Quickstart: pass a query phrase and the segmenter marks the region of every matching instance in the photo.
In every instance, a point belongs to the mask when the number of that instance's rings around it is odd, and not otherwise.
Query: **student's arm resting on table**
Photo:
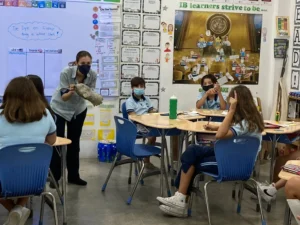
[[[148,113],[155,113],[156,112],[154,108],[150,99],[151,98],[146,97],[145,96],[148,107]]]
[[[233,118],[236,109],[237,99],[237,95],[235,91],[235,96],[234,98],[230,98],[229,103],[230,103],[230,107],[228,113],[219,128],[216,135],[216,139],[223,139],[230,138],[234,136],[233,129],[232,131],[231,126]]]

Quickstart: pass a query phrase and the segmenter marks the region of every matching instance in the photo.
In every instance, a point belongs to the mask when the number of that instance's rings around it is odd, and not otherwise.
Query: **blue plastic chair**
[[[240,188],[240,194],[237,209],[237,213],[240,213],[241,209],[241,204],[243,195],[244,185],[246,181],[251,181],[256,187],[261,216],[261,221],[262,225],[266,225],[266,221],[263,214],[261,202],[261,198],[260,193],[258,189],[258,183],[253,179],[251,177],[258,153],[259,153],[260,141],[258,138],[247,136],[242,136],[229,139],[218,140],[215,144],[215,154],[218,167],[218,174],[214,174],[205,172],[201,172],[205,175],[213,177],[215,179],[205,183],[204,188],[205,200],[207,209],[209,225],[211,225],[211,221],[207,188],[209,184],[215,181],[220,182],[218,183],[229,181],[239,181],[241,185]],[[189,211],[192,209],[189,207]]]
[[[128,157],[135,162],[140,162],[142,167],[139,169],[139,173],[138,178],[135,184],[127,201],[127,204],[130,205],[134,194],[138,184],[144,175],[143,176],[144,166],[145,166],[143,160],[144,158],[157,155],[161,153],[161,149],[157,147],[149,145],[141,144],[135,144],[136,140],[137,129],[134,123],[126,119],[121,117],[115,116],[116,132],[116,140],[117,154],[104,184],[103,183],[102,191],[105,191],[108,182],[113,170],[116,166],[117,159],[120,154]],[[165,172],[164,175],[167,183],[167,176]],[[168,191],[170,194],[170,189],[167,184]],[[140,164],[137,163],[138,167]]]
[[[1,190],[0,197],[5,199],[21,197],[42,196],[40,218],[39,225],[43,225],[43,213],[45,200],[45,196],[49,196],[53,202],[54,210],[55,224],[58,225],[58,221],[55,198],[51,192],[44,192],[53,150],[52,147],[46,144],[20,144],[18,145],[9,146],[0,150],[0,176]]]

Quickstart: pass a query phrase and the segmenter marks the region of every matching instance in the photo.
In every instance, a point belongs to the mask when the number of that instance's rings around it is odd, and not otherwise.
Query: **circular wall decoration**
[[[208,18],[206,25],[207,30],[209,30],[211,31],[211,35],[215,35],[216,37],[221,36],[221,37],[227,35],[229,32],[231,28],[231,22],[229,18],[225,15],[221,14],[214,14]]]

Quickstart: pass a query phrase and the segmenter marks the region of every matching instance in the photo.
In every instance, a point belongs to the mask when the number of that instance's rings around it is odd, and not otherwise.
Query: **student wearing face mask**
[[[87,182],[81,179],[79,173],[79,163],[80,141],[82,130],[87,111],[87,107],[84,99],[75,93],[75,84],[83,83],[94,90],[96,84],[97,74],[95,71],[91,70],[92,58],[91,54],[86,51],[81,51],[77,53],[75,65],[63,69],[60,75],[60,83],[53,96],[51,102],[51,107],[55,114],[56,118],[57,136],[61,137],[65,137],[65,126],[67,123],[67,138],[72,140],[72,144],[67,146],[67,158],[68,182],[74,184],[83,186],[87,185]],[[61,176],[61,160],[56,150],[54,149],[50,167],[57,182]],[[50,182],[50,187],[54,189],[54,184]]]
[[[145,81],[143,78],[139,77],[134,77],[131,81],[132,95],[126,101],[126,108],[128,115],[141,115],[155,112],[155,111],[152,104],[150,99],[148,97],[144,96],[145,92]],[[154,128],[152,131],[151,129],[147,135],[148,140],[147,144],[152,145],[154,145],[156,141],[156,137],[154,136],[159,136],[159,134]],[[145,168],[147,172],[155,171],[160,169],[156,167],[150,162],[150,158],[145,158],[144,160],[145,164]],[[150,135],[153,134],[153,136]]]
[[[220,85],[217,84],[217,80],[215,76],[211,74],[209,74],[204,76],[201,80],[201,84],[203,91],[199,93],[199,95],[196,104],[197,109],[206,109],[221,110],[225,110],[227,106],[225,99],[226,99],[226,96],[221,93],[221,89]]]

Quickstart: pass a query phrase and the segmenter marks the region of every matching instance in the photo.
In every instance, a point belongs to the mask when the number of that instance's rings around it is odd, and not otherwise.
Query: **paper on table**
[[[224,111],[223,110],[222,115],[227,115],[228,113],[228,111]]]
[[[296,220],[298,225],[300,225],[300,221],[297,218],[297,216],[300,216],[300,201],[297,199],[287,199],[288,204]]]

